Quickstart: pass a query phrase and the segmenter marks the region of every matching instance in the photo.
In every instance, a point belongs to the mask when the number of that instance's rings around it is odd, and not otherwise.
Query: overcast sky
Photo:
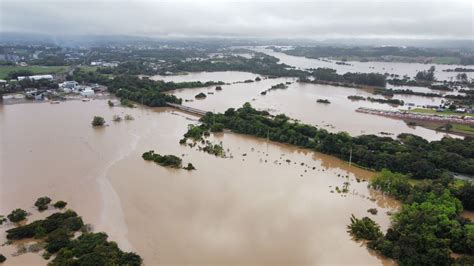
[[[78,34],[161,36],[218,37],[242,37],[313,38],[318,39],[334,37],[421,38],[472,39],[474,24],[474,1],[470,0],[414,0],[398,1],[390,0],[368,1],[359,0],[347,1],[330,0],[322,1],[225,1],[199,0],[195,1],[97,0],[92,1],[86,0],[0,0],[0,32],[24,32],[45,33],[55,35]]]

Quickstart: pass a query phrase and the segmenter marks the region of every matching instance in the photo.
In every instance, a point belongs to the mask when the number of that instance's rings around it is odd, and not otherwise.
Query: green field
[[[456,57],[435,57],[432,59],[432,63],[437,64],[459,64],[460,62],[460,58]]]
[[[459,113],[449,110],[445,110],[442,112],[437,112],[437,111],[433,109],[419,108],[413,108],[415,109],[407,110],[403,110],[406,111],[416,113],[432,114],[445,115],[449,115],[468,116],[474,116],[474,114],[468,113]]]
[[[430,129],[443,132],[460,135],[463,136],[467,136],[474,137],[474,126],[462,124],[450,123],[453,127],[448,131],[443,128],[443,127],[446,123],[433,122],[429,121],[415,121],[416,125],[419,126]]]
[[[80,66],[79,69],[80,67],[81,71],[88,72],[94,72],[96,71],[98,67],[96,66]]]
[[[474,135],[474,127],[469,125],[461,124],[453,124],[453,126],[452,131],[465,134],[468,135]]]
[[[68,66],[24,66],[26,67],[18,66],[0,66],[0,79],[6,79],[7,76],[9,72],[21,70],[26,70],[30,71],[35,74],[54,74],[64,72],[68,70]]]

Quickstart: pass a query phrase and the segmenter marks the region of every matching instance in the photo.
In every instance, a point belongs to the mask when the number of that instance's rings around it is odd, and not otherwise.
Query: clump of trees
[[[53,260],[48,264],[53,265],[142,265],[142,258],[138,255],[131,252],[125,252],[120,249],[115,242],[111,242],[107,240],[108,236],[104,233],[82,233],[79,237],[73,238],[84,226],[83,219],[70,209],[64,212],[58,212],[51,215],[42,220],[37,220],[25,225],[10,229],[6,231],[8,240],[20,240],[30,238],[34,238],[45,243],[44,248],[47,251],[42,255],[48,259],[52,253],[56,255]]]
[[[370,182],[370,186],[401,200],[404,204],[401,210],[393,216],[391,228],[384,234],[373,233],[377,230],[366,230],[373,227],[369,221],[370,226],[362,222],[365,218],[359,220],[352,216],[349,228],[355,229],[348,231],[358,239],[369,240],[368,246],[388,257],[396,259],[402,265],[448,265],[459,262],[454,260],[451,256],[452,251],[463,255],[462,261],[474,254],[474,223],[460,216],[463,209],[461,202],[454,195],[459,189],[453,180],[447,176],[436,180],[428,180],[412,185],[406,176],[384,170]]]
[[[93,127],[100,127],[105,125],[105,119],[103,117],[99,116],[94,116],[94,117],[91,123]]]
[[[36,206],[39,211],[43,211],[49,208],[48,207],[48,206],[51,201],[51,198],[47,197],[41,197],[37,199],[34,205]]]
[[[11,222],[15,222],[16,223],[25,220],[28,214],[25,210],[18,208],[14,210],[9,214],[8,213],[7,217]]]
[[[181,168],[182,163],[182,159],[174,155],[163,155],[157,154],[152,150],[147,152],[143,153],[142,158],[145,160],[149,161],[153,161],[158,164],[162,166],[176,168]]]

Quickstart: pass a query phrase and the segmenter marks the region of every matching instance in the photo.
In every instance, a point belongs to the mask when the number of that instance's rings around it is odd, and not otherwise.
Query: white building
[[[59,85],[63,88],[65,88],[74,89],[78,84],[78,82],[74,81],[66,81],[62,83]]]
[[[88,89],[85,89],[79,93],[84,97],[89,97],[94,95],[94,91],[90,88],[86,88]]]
[[[25,76],[18,76],[17,80],[20,81],[25,79],[36,80],[46,79],[49,80],[53,80],[53,76],[48,74],[49,75],[41,75]]]

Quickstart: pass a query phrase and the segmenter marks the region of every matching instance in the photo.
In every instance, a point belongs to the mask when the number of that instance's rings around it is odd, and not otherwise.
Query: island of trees
[[[162,166],[174,168],[181,168],[182,164],[182,159],[174,155],[161,155],[156,153],[152,150],[147,152],[143,153],[142,157],[143,159],[148,161],[152,161]]]
[[[20,225],[10,229],[6,230],[6,237],[10,244],[20,240],[33,239],[42,244],[38,246],[45,250],[42,255],[45,260],[49,260],[48,265],[142,265],[142,258],[138,255],[132,252],[125,252],[120,249],[116,243],[107,240],[108,237],[106,233],[96,233],[90,232],[90,226],[86,225],[78,214],[72,210],[67,210],[63,212],[56,212],[43,219],[32,221],[24,225]],[[27,212],[21,209],[16,209],[8,216],[10,221],[16,223],[25,219]],[[35,202],[35,206],[40,210],[44,210],[52,200],[48,197],[42,197]],[[65,207],[67,203],[63,201],[58,201],[53,206],[60,209]],[[6,257],[0,254],[0,263],[6,261]]]

